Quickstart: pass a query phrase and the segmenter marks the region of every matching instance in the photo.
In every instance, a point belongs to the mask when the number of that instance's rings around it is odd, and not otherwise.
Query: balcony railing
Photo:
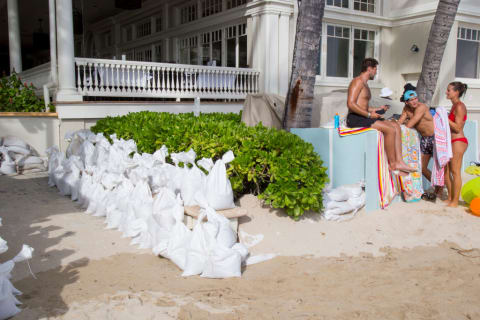
[[[217,67],[146,62],[117,60],[96,59],[90,58],[75,58],[76,68],[76,78],[78,92],[84,96],[138,97],[165,98],[193,98],[197,97],[215,99],[244,99],[247,94],[259,93],[259,71],[251,69],[239,68]]]

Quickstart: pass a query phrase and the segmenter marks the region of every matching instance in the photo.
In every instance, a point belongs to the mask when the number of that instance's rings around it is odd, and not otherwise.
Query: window
[[[180,40],[179,46],[180,50],[180,63],[185,64],[198,64],[198,55],[197,36],[192,36],[194,37],[183,38],[185,39]]]
[[[110,31],[109,31],[104,34],[105,43],[105,47],[109,47],[112,46],[112,35]]]
[[[181,24],[187,23],[193,21],[197,19],[197,5],[196,3],[192,3],[181,8],[180,10],[180,14]]]
[[[202,17],[206,17],[210,15],[218,13],[222,11],[222,0],[203,0],[202,3]]]
[[[327,0],[327,4],[328,6],[332,6],[340,8],[345,8],[347,9],[352,7],[352,4],[354,10],[372,13],[375,13],[375,0]]]
[[[163,49],[162,42],[161,42],[156,45],[155,46],[155,61],[158,62],[163,62],[163,55],[162,53]]]
[[[227,67],[236,67],[245,68],[247,65],[247,45],[246,24],[239,24],[241,25],[236,25],[226,28],[227,42],[227,46],[226,50],[227,56]]]
[[[353,76],[355,77],[361,73],[362,62],[365,58],[374,57],[375,41],[375,32],[373,31],[358,29],[354,29],[354,40],[353,63]]]
[[[322,42],[326,40],[326,54],[324,63],[325,69],[319,68],[318,73],[323,76],[341,78],[349,78],[354,77],[360,74],[362,62],[366,58],[371,57],[375,57],[375,39],[376,35],[375,31],[351,26],[346,26],[332,25],[326,24],[326,35],[323,36]]]
[[[376,12],[375,11],[375,0],[354,0],[354,10],[362,11],[372,13]]]
[[[242,5],[246,4],[246,0],[227,0],[227,9],[231,9],[239,6]]]
[[[348,77],[349,67],[349,55],[350,33],[350,27],[333,26],[329,25],[327,27],[327,71],[326,75],[329,77]]]
[[[456,77],[461,78],[479,78],[479,56],[480,34],[480,30],[467,28],[459,27],[457,37],[456,71]]]
[[[163,14],[161,13],[156,17],[155,22],[155,30],[156,28],[155,32],[159,32],[162,31],[163,27],[163,21],[162,16]]]
[[[129,26],[124,28],[125,32],[125,41],[127,42],[132,40],[133,36],[132,26]]]
[[[332,6],[343,8],[349,8],[349,0],[327,0],[327,5]]]
[[[152,51],[151,47],[142,47],[144,48],[139,48],[133,49],[127,52],[126,55],[126,59],[128,60],[143,61],[151,62],[152,60]]]
[[[201,36],[201,52],[202,56],[201,63],[202,65],[215,66],[222,66],[222,58],[223,54],[222,47],[222,30],[216,30],[212,32],[203,33]]]
[[[151,34],[151,21],[149,20],[150,21],[145,21],[137,24],[136,34],[137,38],[140,38]]]

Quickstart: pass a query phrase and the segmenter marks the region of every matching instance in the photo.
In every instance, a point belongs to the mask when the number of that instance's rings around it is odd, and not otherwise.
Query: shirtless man
[[[349,86],[347,104],[349,111],[347,118],[347,125],[350,127],[371,127],[383,133],[385,138],[384,143],[391,171],[395,171],[412,172],[417,170],[409,166],[402,161],[401,127],[395,122],[389,121],[385,121],[380,114],[381,110],[387,110],[386,105],[376,109],[369,107],[369,102],[371,98],[371,93],[367,83],[369,80],[373,80],[377,72],[378,61],[372,58],[368,58],[363,61],[360,75],[353,79]]]
[[[428,107],[424,104],[419,102],[417,97],[417,93],[413,90],[409,90],[404,93],[405,106],[401,116],[398,121],[399,125],[404,124],[409,128],[414,128],[421,134],[420,147],[422,154],[422,173],[426,179],[431,180],[431,172],[428,168],[428,163],[433,155],[434,141],[434,129],[433,118]]]

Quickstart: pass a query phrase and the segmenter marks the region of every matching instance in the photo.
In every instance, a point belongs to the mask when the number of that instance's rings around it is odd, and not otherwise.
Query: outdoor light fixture
[[[419,47],[415,44],[413,44],[410,50],[415,53],[419,52]]]

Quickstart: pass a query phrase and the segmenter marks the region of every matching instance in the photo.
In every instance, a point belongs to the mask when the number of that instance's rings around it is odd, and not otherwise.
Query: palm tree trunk
[[[296,128],[306,128],[311,127],[311,120],[314,97],[314,88],[316,73],[318,68],[319,58],[320,42],[322,31],[322,21],[324,13],[325,0],[298,0],[298,13],[296,31],[292,65],[292,71],[285,106],[285,115],[283,125],[285,129]]]
[[[417,91],[419,100],[427,104],[431,102],[435,90],[444,52],[451,29],[459,6],[460,0],[439,0],[437,9],[430,32],[419,80],[417,86]]]

